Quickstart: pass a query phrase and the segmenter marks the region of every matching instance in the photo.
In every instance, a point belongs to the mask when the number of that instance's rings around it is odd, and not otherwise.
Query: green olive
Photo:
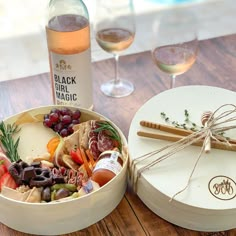
[[[51,186],[51,189],[52,191],[61,189],[62,188],[68,189],[69,191],[74,192],[78,189],[77,188],[76,185],[72,184],[53,184],[55,185]]]

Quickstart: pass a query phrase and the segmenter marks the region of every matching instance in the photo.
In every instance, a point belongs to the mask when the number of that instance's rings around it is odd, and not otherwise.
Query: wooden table
[[[127,137],[130,124],[135,113],[145,102],[153,96],[169,88],[170,80],[168,76],[160,72],[154,65],[151,59],[150,51],[127,56],[121,58],[120,68],[120,74],[134,83],[135,87],[134,93],[130,96],[123,98],[116,99],[104,96],[101,92],[99,88],[102,82],[106,81],[114,75],[113,64],[113,60],[107,60],[99,62],[93,64],[94,90],[94,110],[104,115],[109,118],[118,125]],[[148,235],[163,236],[167,235],[176,236],[225,235],[232,236],[236,235],[236,229],[225,232],[211,233],[198,232],[185,229],[171,224],[157,216],[145,206],[135,193],[128,186],[125,196],[115,210],[99,222],[87,228],[77,232],[69,234],[67,236],[90,235]],[[223,37],[201,41],[197,61],[191,70],[177,78],[176,82],[176,86],[192,85],[207,85],[220,87],[236,91],[236,35],[232,35]],[[0,119],[1,119],[26,109],[38,106],[47,105],[52,103],[49,74],[43,74],[15,80],[0,82]],[[6,236],[11,235],[17,236],[30,235],[18,232],[0,224],[0,236]]]

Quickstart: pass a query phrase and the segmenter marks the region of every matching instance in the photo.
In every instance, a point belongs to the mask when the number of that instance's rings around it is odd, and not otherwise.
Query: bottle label
[[[115,162],[119,161],[118,160],[118,156],[119,158],[120,153],[116,151],[113,151],[111,154],[110,159]]]
[[[90,49],[86,50],[77,54],[67,55],[58,54],[50,51],[52,69],[53,83],[54,89],[53,87],[55,102],[58,105],[71,105],[80,107],[91,108],[93,103],[92,94],[91,63],[91,56]]]
[[[115,174],[116,175],[121,171],[122,167],[119,162],[115,161],[111,158],[105,158],[100,160],[99,160],[96,165],[93,171],[94,172],[100,169],[105,169],[109,170]]]

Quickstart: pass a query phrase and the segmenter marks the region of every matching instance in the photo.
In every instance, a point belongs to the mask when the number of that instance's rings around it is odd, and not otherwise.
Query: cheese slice
[[[20,138],[18,149],[18,152],[22,160],[28,163],[32,162],[33,159],[38,158],[45,156],[45,157],[48,156],[47,145],[47,144],[51,138],[55,137],[57,135],[54,131],[49,128],[45,127],[42,122],[34,122],[32,123],[25,123],[21,125],[19,125],[20,130],[14,137],[14,139]]]

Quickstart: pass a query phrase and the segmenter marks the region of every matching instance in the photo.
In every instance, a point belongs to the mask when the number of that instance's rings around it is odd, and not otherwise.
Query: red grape
[[[67,115],[71,116],[72,112],[70,109],[66,108],[62,108],[60,112],[60,113],[62,116]]]
[[[51,128],[52,127],[52,123],[50,119],[48,118],[44,119],[44,120],[43,124],[48,127]]]
[[[60,133],[60,136],[65,137],[69,135],[67,134],[69,134],[67,129],[65,128],[64,128],[60,131],[59,135]]]
[[[53,124],[54,123],[57,122],[59,119],[59,115],[56,113],[50,113],[49,118]]]
[[[65,115],[63,116],[61,122],[62,120],[62,123],[66,124],[70,124],[71,122],[71,116],[67,115]]]
[[[72,120],[72,124],[75,125],[75,124],[79,124],[81,122],[78,120]]]
[[[75,110],[72,115],[72,119],[75,120],[79,120],[80,116],[81,116],[81,112],[79,110]]]
[[[54,131],[58,133],[64,128],[64,125],[60,122],[61,123],[57,123],[54,127]]]
[[[56,114],[60,115],[60,110],[56,108],[54,108],[49,112],[52,113],[58,113]]]
[[[67,127],[69,134],[72,134],[74,132],[73,128],[74,124],[72,123]]]
[[[80,122],[81,113],[79,109],[77,109],[73,111],[68,108],[64,108],[60,109],[56,108],[52,108],[49,114],[45,114],[43,124],[47,127],[51,128],[52,129],[63,137],[65,137],[73,133],[74,132],[73,127],[75,124],[79,124]]]

